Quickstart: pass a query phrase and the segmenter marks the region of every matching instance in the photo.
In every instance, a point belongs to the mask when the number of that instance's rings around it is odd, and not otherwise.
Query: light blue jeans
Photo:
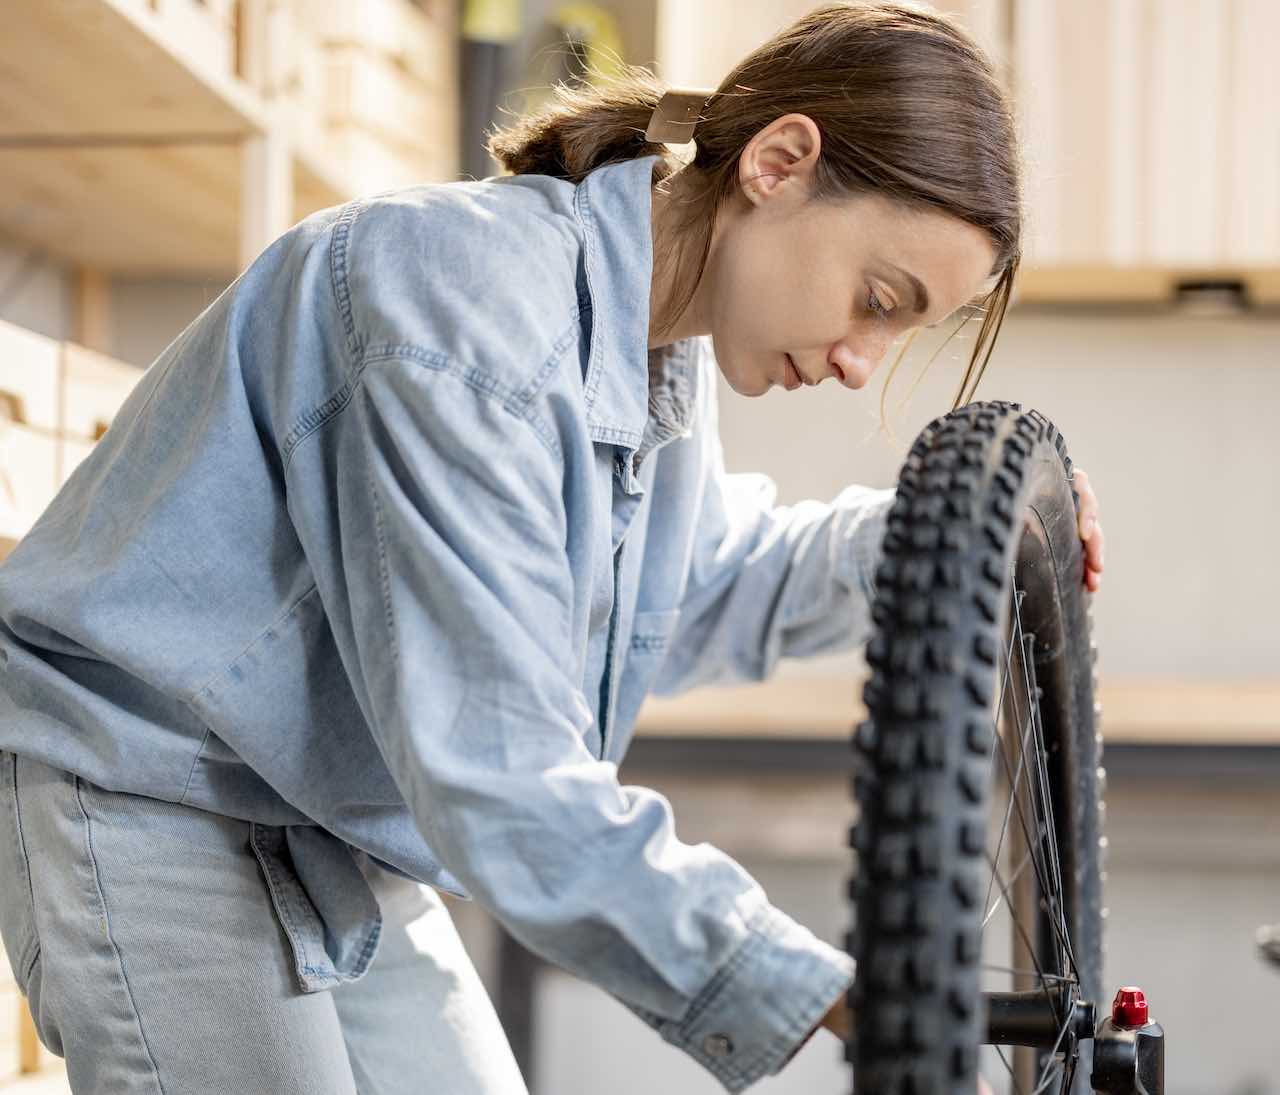
[[[278,918],[264,873],[249,844],[250,823],[149,797],[107,791],[65,771],[0,750],[0,932],[19,987],[28,998],[41,1041],[64,1059],[74,1093],[147,1093],[157,1095],[402,1095],[528,1095],[503,1030],[438,893],[369,863],[362,865],[384,917],[375,959],[361,979],[320,991],[303,992],[297,980],[295,946]]]

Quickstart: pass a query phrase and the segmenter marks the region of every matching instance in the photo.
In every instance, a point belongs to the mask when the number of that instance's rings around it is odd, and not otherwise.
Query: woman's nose
[[[867,383],[887,350],[887,342],[864,337],[855,344],[845,341],[838,342],[828,356],[828,363],[844,386],[853,389],[859,389]]]

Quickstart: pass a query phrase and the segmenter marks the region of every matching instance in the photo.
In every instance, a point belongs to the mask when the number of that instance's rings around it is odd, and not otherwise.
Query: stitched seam
[[[347,273],[347,259],[351,229],[357,216],[366,206],[365,202],[356,200],[348,203],[340,215],[333,232],[330,248],[330,267],[336,304],[343,324],[348,352],[353,358],[358,355],[358,343],[351,308],[349,283]]]
[[[579,186],[575,194],[575,210],[583,224],[583,244],[586,255],[584,269],[589,293],[594,301],[595,291],[592,268],[595,257],[594,227],[592,214],[587,203],[587,190],[591,183],[589,177]],[[586,406],[592,409],[596,396],[596,390],[603,370],[594,368],[596,339],[594,337],[594,319],[589,353],[588,382],[584,392]]]
[[[366,969],[380,937],[382,929],[381,913],[375,921],[373,927],[352,968],[351,977],[357,977]]]
[[[29,857],[26,851],[26,842],[17,789],[17,755],[9,751],[8,758],[12,765],[12,776],[11,783],[14,813],[16,825],[16,835],[18,843],[17,851],[21,859],[26,876],[29,906],[31,912],[36,951],[38,956],[40,945],[34,914],[35,904]]]
[[[283,458],[283,474],[287,475],[293,454],[303,440],[340,411],[349,403],[354,391],[355,381],[349,376],[339,389],[320,404],[304,413],[286,435],[281,447]]]
[[[354,376],[348,378],[336,392],[299,417],[282,442],[283,473],[287,475],[293,455],[303,441],[349,405],[365,368],[376,361],[399,359],[416,362],[456,377],[487,397],[502,399],[504,408],[530,425],[544,445],[558,459],[563,452],[553,427],[533,411],[533,400],[555,371],[565,352],[577,342],[578,312],[575,308],[571,322],[554,343],[550,353],[522,389],[509,388],[479,369],[453,366],[448,355],[413,344],[385,343],[370,348],[357,365]]]
[[[140,1038],[149,1063],[153,1070],[157,1086],[163,1094],[165,1087],[159,1076],[158,1067],[148,1043],[131,985],[124,969],[123,960],[111,929],[105,894],[102,887],[100,872],[93,846],[92,825],[81,792],[81,779],[73,774],[72,778],[77,804],[85,824],[85,840],[97,892],[107,927],[107,937],[115,956],[134,1016]]]
[[[384,360],[404,360],[418,363],[459,379],[484,397],[499,401],[505,410],[528,423],[553,455],[560,458],[562,450],[553,428],[533,411],[533,400],[555,371],[564,354],[576,341],[577,310],[571,322],[553,344],[550,352],[523,388],[510,387],[480,368],[457,365],[448,355],[412,344],[382,344],[367,351],[357,371],[357,383],[368,365]]]
[[[260,826],[251,822],[250,844],[270,883],[268,889],[272,902],[291,941],[304,956],[300,961],[295,952],[295,962],[301,972],[317,975],[327,980],[335,980],[329,969],[311,963],[308,950],[293,916],[283,888],[289,883],[275,868],[273,853],[259,847],[254,837]]]
[[[679,1021],[678,1028],[682,1035],[687,1036],[692,1034],[691,1028],[706,1010],[725,984],[747,960],[755,934],[753,929],[730,957],[715,974],[693,1003],[683,1019]]]
[[[650,636],[634,635],[631,641],[631,649],[638,651],[655,651],[663,649],[668,644],[668,637],[662,636]]]
[[[222,676],[269,633],[273,631],[285,620],[296,611],[297,607],[317,590],[317,585],[313,582],[306,591],[302,594],[264,630],[253,637],[243,649],[225,666],[215,672],[191,695],[181,701],[199,717],[191,706],[194,700],[209,691],[216,680]]]
[[[30,960],[25,964],[25,968],[23,974],[23,983],[29,986],[31,982],[31,974],[35,967],[41,956],[41,949],[38,943]]]
[[[40,956],[40,932],[36,923],[36,891],[31,882],[31,858],[27,853],[27,837],[22,825],[22,808],[18,803],[18,753],[6,753],[6,762],[13,766],[13,779],[9,781],[13,796],[13,813],[15,832],[18,842],[18,855],[23,871],[27,877],[27,909],[31,915],[32,955],[24,961],[23,983],[29,982],[31,972]]]
[[[375,530],[378,552],[380,585],[383,597],[386,624],[390,638],[390,650],[393,658],[398,657],[398,643],[389,588],[389,566],[388,566],[380,497],[370,471],[367,477],[368,487],[373,505],[375,518]]]
[[[177,802],[180,804],[185,804],[190,785],[211,731],[207,726],[206,731],[196,752],[194,757],[180,797]]]

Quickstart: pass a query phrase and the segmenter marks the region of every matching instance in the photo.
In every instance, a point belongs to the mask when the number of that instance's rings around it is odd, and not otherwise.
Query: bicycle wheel
[[[857,822],[851,830],[853,925],[846,942],[859,970],[850,994],[856,1030],[847,1050],[858,1095],[972,1095],[980,1066],[995,1090],[1088,1092],[1090,1039],[1101,988],[1101,790],[1091,623],[1069,456],[1058,430],[1040,414],[1009,402],[973,403],[933,421],[917,439],[904,463],[877,573],[864,700],[869,715],[854,733]]]

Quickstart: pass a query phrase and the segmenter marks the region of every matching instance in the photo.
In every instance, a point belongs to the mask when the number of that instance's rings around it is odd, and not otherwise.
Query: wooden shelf
[[[1028,268],[1019,274],[1013,304],[1072,304],[1171,305],[1177,303],[1183,288],[1199,285],[1239,286],[1247,302],[1266,308],[1280,307],[1280,266],[1200,267],[1061,265]]]
[[[1280,681],[1265,680],[1206,682],[1152,679],[1100,682],[1101,726],[1107,743],[1280,745]],[[706,688],[675,698],[649,697],[639,715],[636,734],[778,738],[794,737],[847,739],[854,724],[866,715],[861,700],[862,679],[795,676],[758,685]]]
[[[273,123],[273,110],[247,83],[207,62],[171,34],[141,0],[58,0],[20,3],[7,12],[0,53],[0,232],[43,250],[56,259],[115,273],[226,276],[240,269],[244,141],[267,134]],[[327,170],[317,152],[293,150],[293,218],[347,199],[350,190]]]

